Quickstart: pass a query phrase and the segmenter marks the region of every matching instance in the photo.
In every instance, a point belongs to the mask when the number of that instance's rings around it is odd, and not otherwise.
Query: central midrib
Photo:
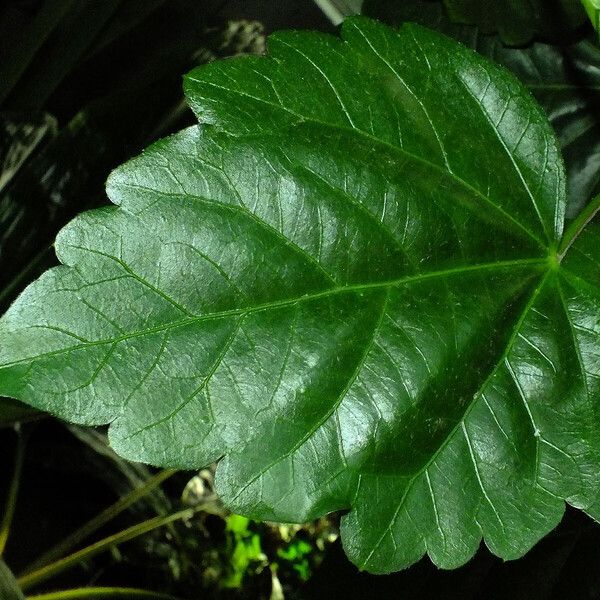
[[[58,355],[76,350],[120,342],[139,337],[173,329],[200,322],[248,314],[285,307],[301,302],[307,302],[340,294],[365,292],[373,290],[390,288],[406,284],[416,283],[427,280],[477,272],[493,271],[510,268],[529,267],[537,266],[551,268],[548,258],[526,258],[463,266],[437,271],[410,275],[391,280],[342,286],[328,289],[295,297],[259,304],[249,307],[244,307],[189,317],[142,330],[107,339],[88,341],[69,347],[21,359],[0,365],[1,369],[33,360]]]

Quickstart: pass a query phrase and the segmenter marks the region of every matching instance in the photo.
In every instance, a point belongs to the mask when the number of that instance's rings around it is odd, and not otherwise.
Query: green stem
[[[12,479],[8,493],[4,515],[0,527],[0,556],[2,556],[5,550],[16,506],[25,452],[26,438],[22,431],[17,431],[18,437],[16,450],[14,470]]]
[[[27,600],[85,600],[89,598],[151,598],[155,600],[177,600],[174,596],[135,588],[107,587],[85,587],[74,589],[45,593],[37,595],[27,596]]]
[[[147,480],[143,485],[133,490],[68,536],[37,559],[24,570],[25,575],[40,568],[63,556],[95,532],[145,496],[178,471],[175,470],[163,470]]]
[[[179,520],[191,518],[196,513],[207,508],[203,503],[195,507],[183,510],[170,515],[156,517],[133,526],[99,541],[68,556],[18,578],[17,581],[23,590],[26,590],[106,550],[117,545],[131,540],[151,531]]]
[[[580,234],[600,210],[600,193],[591,200],[591,201],[571,223],[568,227],[564,234],[558,250],[558,258],[560,262],[564,257],[571,246]]]

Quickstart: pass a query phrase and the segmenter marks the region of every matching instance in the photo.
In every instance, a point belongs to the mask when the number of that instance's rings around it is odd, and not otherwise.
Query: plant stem
[[[94,533],[101,527],[115,518],[132,505],[137,502],[178,471],[175,470],[163,470],[147,480],[144,484],[133,490],[86,523],[42,555],[26,568],[23,574],[27,574],[34,571],[66,554],[81,542]]]
[[[37,595],[27,596],[27,600],[85,600],[89,598],[151,598],[155,600],[177,600],[174,596],[136,588],[108,587],[84,587],[81,588],[45,593]]]
[[[593,219],[600,209],[600,194],[597,194],[571,223],[568,227],[564,234],[558,250],[558,260],[561,261],[564,257],[571,246],[592,219]]]
[[[202,504],[195,507],[183,510],[170,515],[156,517],[135,525],[122,531],[101,540],[68,556],[18,578],[17,581],[24,591],[72,567],[81,562],[90,558],[116,545],[129,541],[153,530],[164,526],[175,521],[190,518],[199,511],[206,510],[206,505]]]
[[[17,433],[18,437],[16,450],[14,470],[12,479],[8,493],[4,514],[0,528],[0,556],[2,556],[6,546],[16,506],[21,477],[22,470],[25,452],[26,438],[22,431],[18,430]]]

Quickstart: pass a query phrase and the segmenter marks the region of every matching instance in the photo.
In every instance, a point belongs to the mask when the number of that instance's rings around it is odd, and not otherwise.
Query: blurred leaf
[[[582,4],[583,4],[592,24],[597,31],[600,31],[600,0],[581,0]]]
[[[4,112],[0,114],[0,193],[4,189],[31,155],[44,146],[47,141],[56,135],[57,124],[55,119],[50,115],[43,113],[39,114]],[[0,227],[3,223],[3,217],[0,213]]]
[[[19,587],[13,574],[1,558],[0,559],[0,600],[25,600],[25,597]]]
[[[242,537],[249,533],[248,526],[250,522],[248,518],[241,515],[231,514],[226,519],[226,529],[231,532],[237,537]]]

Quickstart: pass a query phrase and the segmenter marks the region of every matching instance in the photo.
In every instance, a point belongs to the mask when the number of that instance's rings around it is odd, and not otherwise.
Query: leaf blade
[[[595,377],[596,363],[572,323],[598,315],[595,257],[577,260],[572,256],[598,239],[595,228],[576,240],[563,268],[556,257],[565,206],[564,170],[552,130],[538,107],[514,78],[449,40],[418,27],[405,27],[398,33],[361,18],[346,22],[343,41],[317,35],[286,34],[271,41],[272,58],[233,61],[196,71],[185,83],[193,108],[212,125],[186,130],[156,144],[112,175],[106,189],[115,206],[83,214],[63,230],[55,245],[63,266],[50,271],[28,289],[0,321],[0,391],[73,421],[109,425],[110,444],[123,456],[164,466],[193,468],[220,458],[216,487],[234,510],[262,519],[302,520],[349,507],[343,526],[346,549],[356,563],[378,573],[403,568],[427,552],[437,565],[454,568],[469,559],[482,537],[493,551],[506,559],[520,556],[559,521],[566,500],[585,509],[596,501],[600,444],[589,379]],[[578,291],[568,287],[576,276],[592,288],[583,311]],[[288,82],[300,73],[306,87],[292,96]],[[254,115],[238,102],[250,94]]]

